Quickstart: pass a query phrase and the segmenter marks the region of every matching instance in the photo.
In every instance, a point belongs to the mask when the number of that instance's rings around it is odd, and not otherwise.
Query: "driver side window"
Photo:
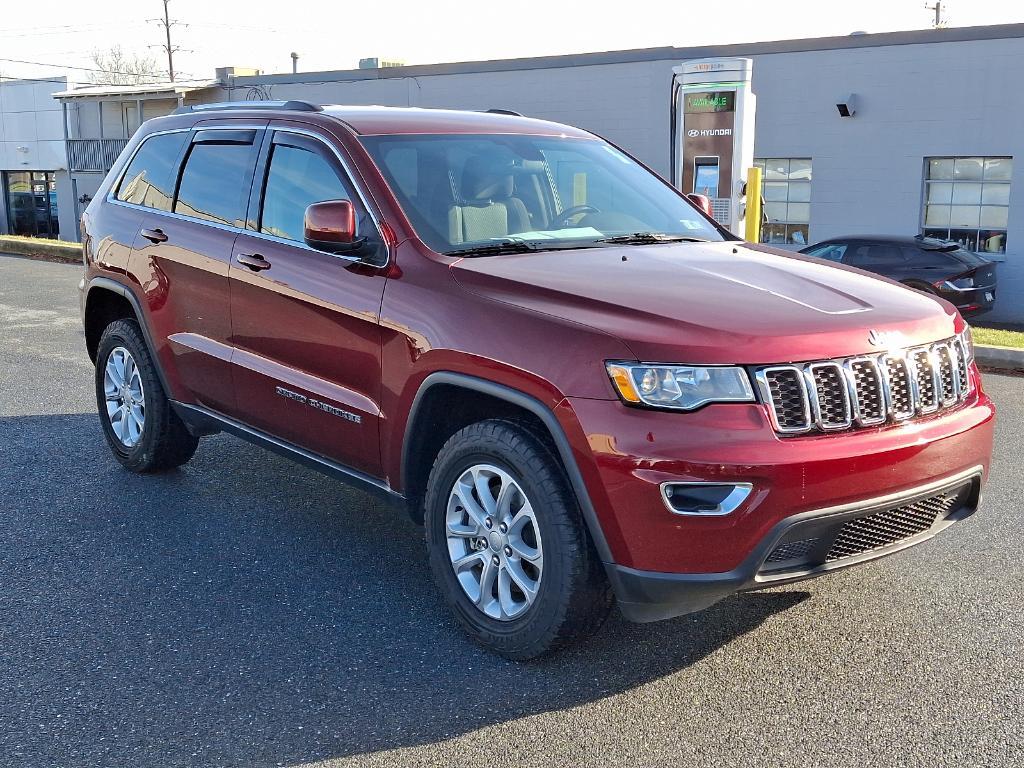
[[[260,232],[290,240],[303,242],[305,209],[311,204],[331,200],[352,200],[351,196],[330,162],[319,153],[287,144],[275,144],[272,148],[267,174],[259,226]]]

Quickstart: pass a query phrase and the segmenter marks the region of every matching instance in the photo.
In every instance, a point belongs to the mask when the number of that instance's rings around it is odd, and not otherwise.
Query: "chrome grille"
[[[867,426],[881,423],[886,420],[886,405],[881,368],[874,358],[855,358],[846,363],[847,374],[851,383],[854,396],[853,405],[853,417],[861,424]]]
[[[840,363],[828,362],[811,364],[807,368],[810,379],[810,393],[816,424],[820,429],[827,430],[848,428],[852,422],[849,393],[845,375]]]
[[[956,338],[932,345],[871,355],[801,364],[763,367],[755,371],[755,377],[776,431],[784,435],[872,426],[931,413],[954,406],[966,398],[970,388],[968,365],[961,340]]]
[[[940,406],[947,407],[955,403],[959,398],[959,383],[957,373],[954,366],[954,354],[951,345],[940,344],[933,347],[933,355],[938,367],[937,373],[940,386]]]
[[[764,369],[758,373],[759,381],[769,400],[773,405],[774,421],[777,430],[783,433],[805,431],[811,418],[807,387],[801,369],[794,366],[778,366]]]
[[[970,385],[967,358],[963,344],[958,338],[953,345],[953,350],[956,357],[956,367],[959,390],[962,396],[969,391]]]
[[[912,372],[912,385],[915,391],[915,403],[918,413],[931,413],[938,409],[940,396],[936,379],[936,367],[929,349],[918,349],[909,351],[908,358]]]
[[[907,419],[915,413],[914,400],[914,394],[912,389],[908,363],[903,356],[884,355],[882,364],[885,368],[885,375],[889,398],[889,416],[895,420]]]

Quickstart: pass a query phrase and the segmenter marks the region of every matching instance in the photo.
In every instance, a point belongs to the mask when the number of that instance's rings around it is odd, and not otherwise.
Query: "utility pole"
[[[164,12],[163,18],[152,20],[164,28],[166,42],[164,45],[158,46],[164,50],[167,56],[169,81],[174,82],[175,78],[175,73],[173,59],[173,54],[181,49],[171,44],[171,28],[179,23],[170,19],[168,6],[170,0],[162,0]]]
[[[934,5],[924,5],[925,9],[934,11],[934,17],[933,28],[938,29],[944,27],[945,23],[942,17],[942,13],[943,5],[942,0],[935,0]]]

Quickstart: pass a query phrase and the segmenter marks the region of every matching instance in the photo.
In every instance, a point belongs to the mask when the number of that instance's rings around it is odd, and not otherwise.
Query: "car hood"
[[[591,326],[622,339],[639,361],[726,364],[753,364],[804,361],[881,351],[868,342],[869,331],[883,331],[901,347],[934,341],[954,335],[955,309],[945,302],[865,272],[782,251],[735,242],[589,248],[461,259],[451,267],[456,280],[466,289],[495,300]]]

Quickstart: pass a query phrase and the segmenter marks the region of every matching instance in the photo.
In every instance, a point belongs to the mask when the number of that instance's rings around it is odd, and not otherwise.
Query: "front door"
[[[307,246],[302,238],[305,207],[319,201],[349,199],[357,208],[361,236],[379,238],[337,155],[323,142],[306,134],[277,130],[264,144],[249,212],[254,234],[239,234],[230,268],[231,286],[233,369],[239,418],[257,429],[346,466],[374,476],[380,476],[379,434],[381,375],[379,313],[385,282],[383,272],[354,258],[325,253]]]

